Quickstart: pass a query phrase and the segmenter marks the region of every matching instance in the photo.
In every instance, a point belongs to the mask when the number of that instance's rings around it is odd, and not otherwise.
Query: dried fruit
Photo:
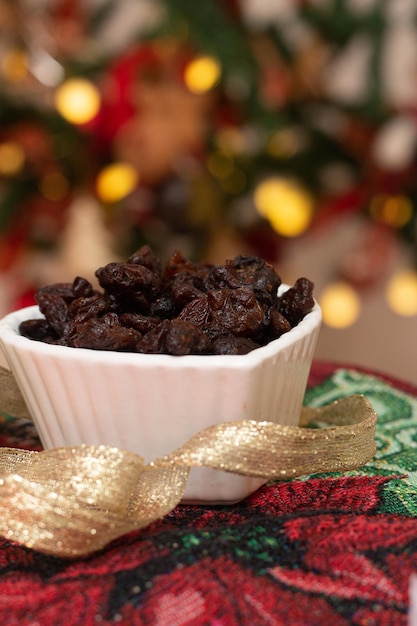
[[[45,319],[27,320],[20,325],[20,333],[30,339],[65,346],[104,350],[180,355],[193,354],[245,354],[292,330],[314,306],[313,283],[306,278],[301,278],[282,295],[278,296],[281,279],[272,266],[258,257],[239,256],[220,265],[190,262],[177,250],[163,267],[149,246],[143,246],[124,262],[113,262],[96,270],[96,274],[102,291],[95,290],[89,281],[77,276],[72,283],[60,283],[41,287],[36,294],[36,300]]]

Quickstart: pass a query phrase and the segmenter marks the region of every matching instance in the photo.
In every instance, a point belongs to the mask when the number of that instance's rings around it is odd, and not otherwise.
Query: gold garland
[[[9,448],[0,448],[0,535],[36,550],[62,557],[81,557],[100,549],[121,535],[142,528],[170,512],[182,500],[190,469],[201,466],[268,480],[290,478],[318,472],[345,471],[358,468],[375,455],[375,436],[376,414],[367,399],[360,395],[353,395],[321,408],[303,407],[299,427],[282,426],[269,422],[246,420],[223,423],[201,431],[174,452],[146,465],[141,457],[133,453],[109,447],[84,445],[34,452]],[[28,413],[11,373],[4,369],[0,374],[0,394],[2,409],[10,415],[20,405],[20,416]],[[321,424],[321,428],[307,428],[313,421]],[[8,395],[3,395],[5,380],[8,385]]]

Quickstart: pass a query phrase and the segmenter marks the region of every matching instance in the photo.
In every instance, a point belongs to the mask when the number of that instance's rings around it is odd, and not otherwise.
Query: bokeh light
[[[338,281],[328,285],[322,291],[318,300],[322,310],[323,321],[327,326],[338,329],[346,328],[354,324],[359,317],[361,310],[361,303],[360,298],[355,289],[350,285],[343,281]]]
[[[55,93],[55,105],[60,114],[69,122],[80,125],[91,121],[97,114],[99,110],[101,101],[98,89],[88,80],[81,78],[72,78],[62,83]]]
[[[413,205],[410,199],[403,195],[388,196],[382,195],[377,195],[372,200],[370,204],[370,213],[373,218],[395,228],[400,228],[409,222],[413,214]]]
[[[184,76],[184,80],[187,87],[192,93],[201,94],[210,90],[219,82],[221,74],[221,66],[216,58],[209,56],[201,56],[192,60],[185,69]]]
[[[410,269],[400,271],[391,277],[387,284],[386,293],[386,299],[391,309],[398,314],[402,316],[410,316],[417,315],[417,272]]]
[[[26,52],[18,49],[16,50],[11,50],[6,52],[3,57],[1,68],[2,75],[4,79],[13,83],[17,83],[25,79],[28,74],[28,61]]]
[[[293,182],[279,177],[264,180],[257,187],[254,194],[254,200],[256,208],[260,214],[268,220],[275,231],[279,234],[288,237],[295,237],[306,231],[310,224],[313,214],[313,200],[309,193],[300,186]]]
[[[127,163],[117,162],[109,165],[102,169],[97,178],[96,183],[96,188],[98,196],[102,201],[110,203],[119,201],[131,193],[139,182],[139,176],[136,169],[131,165]]]
[[[13,176],[18,174],[23,168],[25,160],[25,154],[20,144],[11,141],[9,142],[4,142],[0,144],[0,175],[7,176]]]

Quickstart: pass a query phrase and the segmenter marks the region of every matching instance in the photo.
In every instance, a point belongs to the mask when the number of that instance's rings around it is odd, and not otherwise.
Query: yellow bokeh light
[[[303,233],[309,227],[313,213],[313,200],[309,193],[302,188],[291,181],[279,178],[270,178],[260,183],[255,191],[254,198],[255,205],[259,213],[267,219],[273,228],[278,234],[289,237],[295,237]]]
[[[12,176],[18,174],[23,168],[25,160],[25,155],[23,149],[18,143],[12,142],[5,142],[0,145],[0,175],[7,176]]]
[[[24,80],[28,74],[28,62],[26,53],[22,50],[13,50],[6,53],[3,57],[1,69],[3,77],[7,80],[15,83]]]
[[[357,320],[361,311],[361,301],[355,289],[343,281],[339,281],[328,285],[322,292],[319,298],[319,303],[322,309],[323,322],[330,327],[340,329],[346,328],[354,324]]]
[[[409,222],[413,214],[413,205],[410,199],[403,195],[391,196],[377,195],[372,200],[370,206],[370,212],[373,218],[395,228],[400,228]]]
[[[105,202],[116,202],[122,199],[131,193],[138,183],[139,177],[135,168],[131,164],[119,162],[105,167],[99,174],[97,178],[96,185],[97,193],[100,199]]]
[[[410,270],[404,270],[394,275],[388,282],[386,290],[386,298],[389,305],[393,311],[402,316],[410,316],[417,315],[417,272]]]
[[[81,78],[72,78],[62,83],[55,93],[55,105],[60,114],[68,121],[75,124],[84,124],[92,120],[98,113],[100,106],[100,95],[98,89],[88,80]]]
[[[186,85],[191,92],[198,94],[207,92],[215,86],[220,79],[221,73],[221,65],[216,59],[210,56],[201,56],[192,60],[185,69],[184,76],[184,80]]]
[[[42,179],[40,183],[40,189],[41,193],[46,199],[54,201],[58,201],[63,199],[68,194],[69,190],[69,182],[65,176],[58,172],[52,172],[52,173],[45,175]]]

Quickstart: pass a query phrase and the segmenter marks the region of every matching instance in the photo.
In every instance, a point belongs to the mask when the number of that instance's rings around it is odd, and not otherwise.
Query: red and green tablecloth
[[[170,626],[209,626],[407,625],[409,620],[410,580],[417,571],[417,388],[386,376],[357,368],[317,362],[313,366],[304,403],[313,406],[321,406],[351,394],[363,394],[370,400],[378,415],[376,457],[359,470],[341,474],[316,475],[267,485],[238,505],[210,507],[181,505],[161,520],[142,530],[122,537],[100,552],[83,559],[70,560],[44,555],[0,538],[0,624],[7,626],[101,626],[112,624]],[[26,421],[4,417],[0,427],[0,446],[40,449],[33,425]]]

